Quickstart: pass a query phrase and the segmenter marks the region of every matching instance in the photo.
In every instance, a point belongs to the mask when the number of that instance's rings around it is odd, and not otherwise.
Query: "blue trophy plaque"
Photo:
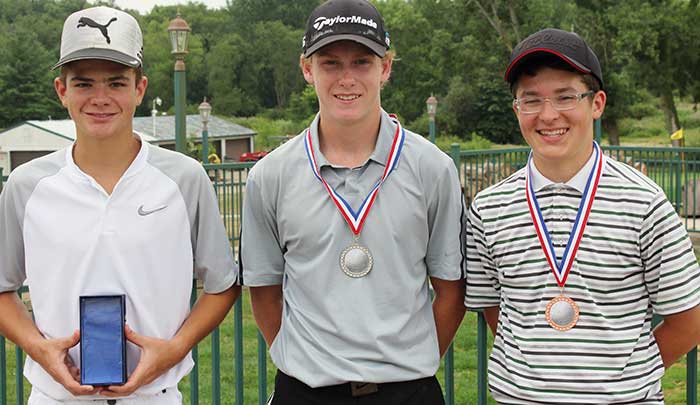
[[[80,296],[80,377],[82,385],[102,386],[115,385],[123,385],[127,380],[125,323],[125,295],[112,295],[108,296]]]

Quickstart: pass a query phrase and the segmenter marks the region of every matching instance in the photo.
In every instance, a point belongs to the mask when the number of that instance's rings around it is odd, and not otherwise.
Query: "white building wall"
[[[0,168],[2,168],[2,175],[4,176],[8,176],[9,174],[10,167],[9,156],[9,152],[5,152],[1,150],[0,151]]]
[[[10,169],[10,159],[9,154],[13,151],[52,151],[59,150],[72,143],[72,140],[67,139],[42,129],[40,129],[28,124],[23,124],[0,133],[0,165],[3,169],[3,175],[8,176]]]

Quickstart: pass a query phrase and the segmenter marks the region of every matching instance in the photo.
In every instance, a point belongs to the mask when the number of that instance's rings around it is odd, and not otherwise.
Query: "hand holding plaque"
[[[68,354],[68,350],[77,345],[80,339],[80,334],[77,329],[72,335],[60,338],[51,338],[47,339],[42,337],[33,344],[27,347],[27,354],[45,370],[56,382],[60,384],[68,391],[75,396],[96,394],[99,390],[94,387],[80,384],[79,371]]]
[[[189,350],[185,348],[173,339],[167,340],[138,334],[127,325],[125,331],[127,340],[140,348],[141,352],[139,363],[133,371],[124,385],[116,385],[107,387],[99,394],[109,397],[120,397],[130,395],[140,387],[150,383],[171,368],[180,362]]]

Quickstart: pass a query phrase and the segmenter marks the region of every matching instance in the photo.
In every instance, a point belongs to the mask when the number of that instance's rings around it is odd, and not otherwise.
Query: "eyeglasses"
[[[582,99],[595,94],[593,90],[581,93],[565,93],[552,97],[529,97],[517,98],[512,101],[514,105],[522,114],[533,114],[540,113],[544,107],[545,101],[549,101],[553,108],[558,111],[565,111],[574,109]]]

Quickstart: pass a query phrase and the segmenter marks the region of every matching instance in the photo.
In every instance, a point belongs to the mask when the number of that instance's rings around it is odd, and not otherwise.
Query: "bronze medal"
[[[579,318],[579,309],[577,304],[570,298],[567,296],[561,295],[549,301],[546,307],[545,316],[548,323],[554,329],[561,331],[567,331],[573,328],[576,324]]]

